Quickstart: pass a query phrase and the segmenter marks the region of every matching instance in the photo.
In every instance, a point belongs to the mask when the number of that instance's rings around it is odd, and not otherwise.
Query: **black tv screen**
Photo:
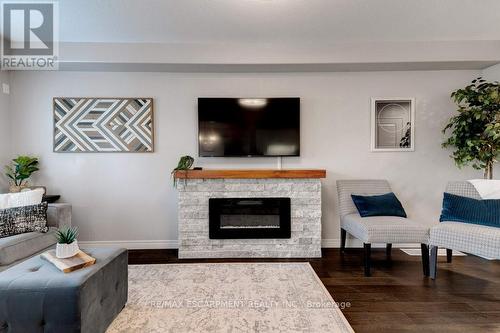
[[[199,157],[275,156],[300,156],[300,98],[198,98],[199,139]]]

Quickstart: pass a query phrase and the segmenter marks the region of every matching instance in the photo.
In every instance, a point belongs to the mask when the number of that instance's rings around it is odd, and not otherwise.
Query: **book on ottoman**
[[[61,259],[56,257],[56,250],[50,250],[41,254],[41,258],[45,259],[53,264],[59,269],[65,273],[67,273],[95,264],[96,259],[88,255],[81,250],[74,256],[69,258]]]

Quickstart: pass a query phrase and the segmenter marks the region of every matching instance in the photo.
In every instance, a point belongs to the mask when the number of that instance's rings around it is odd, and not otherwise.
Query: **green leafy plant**
[[[179,161],[177,167],[172,170],[171,175],[173,178],[173,184],[176,188],[178,179],[175,175],[177,171],[180,171],[185,170],[183,171],[189,170],[192,166],[194,162],[194,158],[188,155],[184,156],[182,156]]]
[[[78,234],[78,230],[77,227],[64,227],[56,232],[56,236],[58,244],[70,244],[74,242],[75,241]]]
[[[6,176],[12,181],[13,185],[17,186],[21,186],[26,184],[27,179],[35,172],[39,170],[38,166],[39,164],[38,158],[34,157],[26,156],[18,156],[17,158],[13,159],[10,165],[5,166]]]
[[[481,78],[477,78],[469,85],[462,89],[458,89],[451,94],[451,97],[458,106],[458,114],[452,117],[449,122],[443,130],[443,134],[450,130],[450,135],[442,144],[443,148],[452,147],[456,149],[451,156],[459,168],[470,164],[474,168],[480,170],[484,170],[484,179],[493,179],[493,166],[498,160],[500,153],[500,85],[498,81],[492,82],[488,82]]]
[[[405,134],[401,139],[399,144],[400,148],[409,148],[411,143],[411,124],[409,121],[406,125],[406,129]]]

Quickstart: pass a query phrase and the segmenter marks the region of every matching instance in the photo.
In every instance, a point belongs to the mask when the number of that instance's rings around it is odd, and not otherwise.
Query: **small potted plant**
[[[176,172],[179,171],[185,171],[189,170],[192,166],[194,162],[194,158],[188,155],[184,156],[182,156],[179,161],[177,167],[172,170],[171,175],[173,179],[173,183],[174,187],[177,187],[177,182],[178,180],[176,176]]]
[[[57,231],[56,235],[57,239],[56,252],[56,257],[61,259],[65,258],[69,258],[77,254],[79,251],[78,243],[76,238],[78,234],[78,229],[75,227],[66,227]]]
[[[5,167],[6,175],[10,180],[11,185],[9,189],[10,192],[19,192],[24,189],[28,187],[27,181],[31,176],[35,172],[39,170],[38,165],[39,163],[38,158],[34,157],[26,156],[18,156],[17,158],[13,159],[11,164]]]

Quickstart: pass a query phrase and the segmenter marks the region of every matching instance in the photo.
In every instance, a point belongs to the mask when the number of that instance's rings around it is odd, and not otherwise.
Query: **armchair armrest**
[[[60,228],[64,226],[71,226],[72,208],[71,204],[61,203],[48,204],[47,215],[47,223],[49,227],[53,227]]]

